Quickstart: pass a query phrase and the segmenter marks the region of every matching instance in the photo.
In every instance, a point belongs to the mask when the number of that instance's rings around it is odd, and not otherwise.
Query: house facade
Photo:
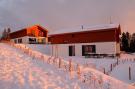
[[[48,42],[48,33],[47,29],[44,28],[39,25],[34,25],[34,26],[22,29],[23,30],[20,30],[10,33],[10,38],[11,42],[18,43],[34,44],[43,44]]]
[[[51,43],[52,47],[51,49],[52,55],[57,57],[58,56],[64,57],[73,56],[77,56],[98,55],[102,56],[105,55],[111,55],[115,56],[119,54],[120,54],[120,39],[119,37],[121,33],[121,30],[120,25],[112,24],[105,24],[107,25],[97,26],[93,26],[88,28],[84,28],[72,29],[66,30],[66,32],[58,31],[60,32],[55,32],[49,35],[49,42]]]

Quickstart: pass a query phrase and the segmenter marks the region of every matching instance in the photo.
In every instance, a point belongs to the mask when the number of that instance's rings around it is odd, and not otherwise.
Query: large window
[[[36,43],[36,38],[29,38],[29,43],[32,43],[30,44],[35,43]]]
[[[94,53],[96,53],[96,46],[94,45],[83,45],[82,48],[82,56],[84,56]]]

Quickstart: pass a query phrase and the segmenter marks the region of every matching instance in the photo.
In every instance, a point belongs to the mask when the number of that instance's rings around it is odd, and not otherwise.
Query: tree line
[[[123,32],[121,38],[121,50],[123,51],[132,53],[135,52],[135,33],[131,34],[128,32]]]
[[[11,29],[9,28],[5,29],[4,30],[2,33],[1,40],[10,40],[10,35]]]

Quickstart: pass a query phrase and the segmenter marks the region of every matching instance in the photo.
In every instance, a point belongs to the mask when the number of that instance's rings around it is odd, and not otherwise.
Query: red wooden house
[[[47,43],[48,41],[48,30],[39,25],[34,25],[34,26],[22,29],[23,30],[20,30],[10,33],[10,38],[12,42],[19,43],[31,43],[29,44],[33,43],[31,44],[42,43]]]

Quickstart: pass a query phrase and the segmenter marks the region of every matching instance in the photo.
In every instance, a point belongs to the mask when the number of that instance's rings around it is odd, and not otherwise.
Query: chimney
[[[82,25],[81,27],[83,31],[84,27],[84,26]]]

